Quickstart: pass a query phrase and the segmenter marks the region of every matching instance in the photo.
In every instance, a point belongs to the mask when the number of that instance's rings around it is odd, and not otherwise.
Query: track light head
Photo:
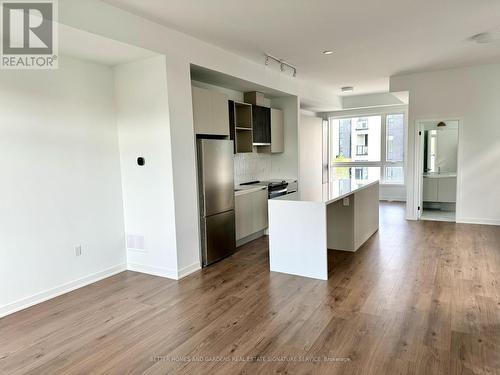
[[[281,72],[285,72],[285,67],[289,68],[291,71],[293,77],[296,77],[297,73],[297,71],[296,67],[281,59],[279,59],[271,55],[266,54],[265,64],[266,66],[270,64],[272,60],[273,61],[280,65],[280,70]]]

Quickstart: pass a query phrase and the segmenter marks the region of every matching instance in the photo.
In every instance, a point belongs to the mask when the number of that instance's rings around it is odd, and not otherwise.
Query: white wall
[[[144,237],[144,249],[127,249],[128,269],[173,278],[177,278],[177,262],[175,221],[171,215],[175,208],[174,201],[173,180],[169,111],[168,106],[166,61],[164,55],[114,67],[116,114],[119,133],[125,228],[125,234]],[[146,162],[144,166],[139,166],[136,159],[140,156],[144,157]]]
[[[167,61],[167,78],[172,156],[175,211],[171,217],[175,219],[178,272],[182,275],[189,273],[199,265],[199,239],[195,153],[191,90],[190,63],[213,70],[288,94],[296,95],[313,104],[330,105],[340,109],[340,100],[332,88],[326,87],[284,74],[274,67],[251,61],[228,51],[121,10],[97,0],[66,0],[59,3],[59,20],[64,24],[99,35],[166,55]],[[281,155],[276,177],[296,177],[297,171],[286,167],[284,161],[289,156],[298,164],[298,153],[294,155]],[[116,25],[126,25],[126,27],[116,27]],[[299,104],[296,98],[297,112]]]
[[[342,106],[343,110],[348,109],[371,108],[375,107],[390,106],[408,104],[403,102],[398,98],[390,93],[374,93],[376,94],[355,95],[342,97]]]
[[[124,235],[118,142],[113,99],[113,74],[110,68],[61,56],[58,71],[0,71],[0,167],[2,171],[0,190],[0,237],[2,241],[0,248],[0,316],[125,269]],[[82,256],[75,257],[75,245],[82,245]]]
[[[272,163],[271,178],[276,179],[298,179],[298,173],[299,158],[298,147],[299,149],[298,140],[299,114],[300,106],[299,97],[293,96],[289,96],[285,97],[271,98],[271,108],[281,109],[283,111],[284,125],[284,152],[275,154],[272,155]]]
[[[313,188],[319,186],[323,183],[323,133],[322,128],[323,119],[319,117],[315,117],[302,114],[300,117],[299,138],[299,189]]]
[[[500,65],[479,66],[391,77],[391,91],[410,91],[409,112],[407,188],[407,215],[411,220],[416,218],[414,199],[415,170],[415,122],[425,120],[437,120],[456,119],[460,120],[459,131],[458,186],[457,221],[475,223],[500,224],[500,206],[498,198],[498,186],[500,186],[500,170],[497,165],[500,158]]]

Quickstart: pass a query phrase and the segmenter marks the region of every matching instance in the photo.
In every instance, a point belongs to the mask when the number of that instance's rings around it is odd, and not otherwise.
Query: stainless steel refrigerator
[[[204,267],[234,253],[236,241],[235,236],[234,189],[233,141],[217,139],[197,139],[198,174],[200,217],[202,262]]]

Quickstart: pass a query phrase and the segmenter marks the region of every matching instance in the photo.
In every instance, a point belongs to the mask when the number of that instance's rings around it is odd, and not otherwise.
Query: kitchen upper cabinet
[[[193,86],[192,87],[193,117],[195,133],[199,134],[229,136],[229,123],[228,98],[223,94],[219,92]]]
[[[229,122],[228,101],[228,97],[221,93],[215,91],[211,91],[212,118],[213,130],[213,134],[229,136]]]
[[[228,104],[229,110],[230,139],[234,141],[234,153],[252,153],[253,151],[252,113],[252,108],[251,104],[237,102],[229,100]]]
[[[196,134],[202,134],[207,131],[211,131],[211,116],[212,118],[211,109],[211,103],[210,92],[207,90],[193,86],[192,89],[193,118],[195,131]]]
[[[284,153],[284,120],[283,111],[278,109],[271,109],[271,153]]]
[[[271,109],[266,107],[259,106],[253,105],[252,108],[253,130],[253,144],[257,146],[267,146],[271,145]]]

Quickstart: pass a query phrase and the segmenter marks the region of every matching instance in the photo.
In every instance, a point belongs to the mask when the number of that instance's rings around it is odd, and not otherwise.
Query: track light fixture
[[[272,60],[280,65],[280,71],[283,72],[285,71],[285,67],[288,67],[292,72],[293,77],[296,77],[297,72],[297,68],[294,66],[281,59],[279,59],[271,55],[266,54],[265,64],[266,66],[270,64]]]

